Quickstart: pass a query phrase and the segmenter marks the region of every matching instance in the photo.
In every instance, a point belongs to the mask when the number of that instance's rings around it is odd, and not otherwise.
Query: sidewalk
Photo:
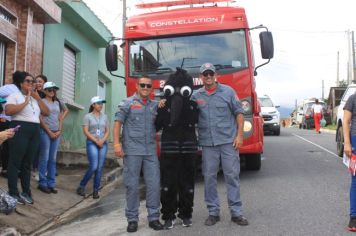
[[[33,195],[34,203],[33,205],[18,205],[17,210],[21,215],[15,212],[11,213],[10,215],[0,214],[0,227],[13,227],[22,234],[31,234],[41,227],[58,218],[61,215],[82,202],[84,198],[76,194],[76,190],[82,177],[86,171],[86,167],[82,165],[72,165],[69,167],[65,167],[61,165],[57,169],[58,175],[56,179],[57,181],[57,187],[59,192],[56,194],[46,194],[37,189],[38,184],[34,177],[31,178],[31,190]],[[105,167],[101,182],[102,187],[110,183],[117,181],[122,172],[122,168],[118,165],[115,167]],[[98,201],[91,198],[92,188],[93,185],[92,180],[87,184],[86,191],[86,198],[90,198],[93,202]],[[7,190],[7,179],[3,177],[0,177],[0,187]],[[18,183],[18,187],[21,192],[21,185],[19,180]],[[99,191],[100,194],[103,191]]]

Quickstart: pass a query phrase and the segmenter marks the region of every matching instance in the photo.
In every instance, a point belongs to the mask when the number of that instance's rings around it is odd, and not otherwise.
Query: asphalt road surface
[[[265,136],[265,151],[263,155],[262,167],[260,171],[254,172],[241,170],[241,190],[244,214],[250,222],[249,226],[242,227],[231,222],[227,205],[226,192],[222,174],[219,178],[219,190],[221,205],[221,221],[215,225],[209,227],[204,225],[204,221],[208,215],[204,201],[204,188],[202,178],[198,178],[196,183],[195,202],[193,217],[193,226],[188,228],[182,227],[179,220],[173,230],[157,232],[149,229],[146,218],[145,201],[141,201],[139,228],[138,232],[130,235],[180,235],[249,235],[253,236],[260,235],[352,235],[346,228],[348,222],[350,177],[340,157],[336,156],[335,135],[326,133],[318,134],[311,130],[301,130],[292,128],[282,129],[281,136]],[[70,223],[45,234],[47,235],[126,235],[126,220],[124,216],[124,188],[119,188],[106,197],[101,199],[98,204]]]

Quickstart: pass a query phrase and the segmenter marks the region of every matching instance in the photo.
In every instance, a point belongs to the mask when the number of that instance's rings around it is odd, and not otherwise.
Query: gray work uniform
[[[147,100],[147,105],[136,94],[120,102],[118,107],[118,111],[115,116],[115,120],[123,124],[122,139],[123,150],[125,154],[123,175],[126,188],[126,215],[128,222],[135,221],[137,222],[139,218],[139,180],[141,168],[143,168],[144,178],[146,186],[146,204],[148,215],[148,221],[158,220],[160,215],[160,176],[159,163],[156,150],[156,139],[155,120],[157,113],[158,102],[151,100]]]
[[[220,213],[220,205],[217,190],[217,173],[221,162],[227,189],[228,204],[233,217],[242,215],[242,204],[240,198],[240,183],[239,176],[240,170],[239,153],[233,148],[233,142],[237,134],[236,115],[244,113],[239,100],[234,90],[229,86],[218,84],[216,90],[210,94],[203,87],[192,95],[192,100],[198,103],[199,114],[198,129],[199,139],[199,143],[202,147],[202,153],[203,159],[202,164],[205,186],[205,201],[208,207],[209,215],[218,216]]]

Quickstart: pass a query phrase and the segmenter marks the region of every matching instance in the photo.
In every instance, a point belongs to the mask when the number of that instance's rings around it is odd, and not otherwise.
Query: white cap
[[[102,99],[98,96],[95,96],[91,98],[91,104],[98,103],[106,103],[106,101]]]
[[[59,86],[58,88],[54,82],[46,82],[43,87],[43,89],[54,88],[58,90],[59,90]]]

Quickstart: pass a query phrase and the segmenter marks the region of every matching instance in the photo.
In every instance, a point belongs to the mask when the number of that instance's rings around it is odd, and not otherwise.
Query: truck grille
[[[269,121],[273,119],[272,116],[268,115],[264,115],[262,116],[264,120],[265,121]]]

